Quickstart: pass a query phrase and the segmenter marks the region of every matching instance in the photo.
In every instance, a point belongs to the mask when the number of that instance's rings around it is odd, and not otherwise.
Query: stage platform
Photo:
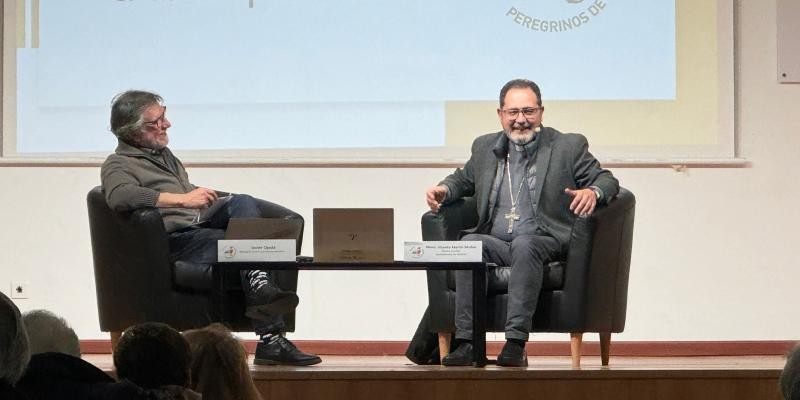
[[[475,400],[539,399],[552,400],[568,399],[615,400],[641,399],[648,400],[781,400],[777,382],[786,359],[780,356],[651,357],[630,357],[612,356],[609,367],[601,367],[599,357],[585,356],[580,369],[571,369],[569,357],[530,356],[528,368],[506,368],[490,365],[485,368],[426,366],[413,365],[403,356],[323,356],[323,363],[309,367],[279,367],[251,366],[251,372],[265,400],[301,399],[352,400],[436,399]],[[83,357],[107,372],[114,370],[111,355],[95,354]]]

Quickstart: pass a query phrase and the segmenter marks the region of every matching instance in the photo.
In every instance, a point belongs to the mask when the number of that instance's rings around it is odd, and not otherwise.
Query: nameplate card
[[[218,262],[240,262],[244,261],[265,262],[273,261],[280,262],[295,261],[296,245],[296,240],[292,239],[272,239],[268,240],[218,240]]]
[[[424,242],[405,242],[404,257],[404,261],[415,262],[482,262],[482,242],[478,241],[426,241]]]

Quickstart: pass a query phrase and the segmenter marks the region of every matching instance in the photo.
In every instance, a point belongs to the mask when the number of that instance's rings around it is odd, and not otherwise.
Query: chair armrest
[[[430,211],[423,214],[421,223],[422,227],[422,236],[424,241],[458,240],[460,231],[477,226],[478,221],[478,217],[475,199],[471,197],[460,199],[452,203],[442,206],[436,214]]]
[[[563,289],[566,308],[577,311],[570,318],[575,322],[564,324],[582,326],[591,331],[619,332],[624,328],[635,206],[635,196],[625,188],[620,188],[620,193],[605,206],[598,209],[591,216],[577,218],[573,226],[567,257],[567,264]]]
[[[428,211],[422,216],[421,223],[423,241],[429,241],[458,240],[462,230],[471,228],[477,225],[478,215],[474,198],[463,198],[447,205],[443,205],[437,213]],[[429,329],[433,332],[445,332],[451,330],[454,325],[453,305],[455,293],[447,287],[448,273],[452,275],[453,271],[436,270],[428,270],[427,275],[430,318],[431,323]]]
[[[157,209],[147,208],[124,213],[113,212],[108,206],[101,190],[97,187],[91,191],[87,197],[91,241],[93,252],[95,279],[101,327],[105,329],[103,321],[137,320],[160,315],[157,300],[169,296],[172,289],[172,280],[167,237],[162,219]]]

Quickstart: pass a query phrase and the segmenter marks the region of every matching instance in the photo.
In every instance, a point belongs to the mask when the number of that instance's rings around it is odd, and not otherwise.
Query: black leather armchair
[[[619,194],[606,206],[597,209],[591,216],[577,218],[573,226],[566,259],[552,262],[545,267],[543,287],[533,321],[533,332],[569,332],[571,336],[572,365],[576,367],[580,365],[583,332],[599,332],[602,364],[608,365],[610,334],[622,332],[625,326],[628,283],[634,219],[635,196],[622,187]],[[427,271],[430,319],[429,331],[439,333],[440,353],[442,357],[447,354],[451,334],[454,330],[455,298],[455,279],[452,271]],[[458,240],[460,230],[476,226],[478,218],[474,199],[466,198],[441,208],[437,214],[426,212],[422,218],[422,240]],[[507,289],[510,267],[490,268],[487,290],[487,331],[504,332],[507,307]]]
[[[228,271],[232,275],[224,280],[231,283],[222,294],[225,308],[221,310],[224,316],[219,315],[219,306],[211,301],[212,273],[210,266],[180,262],[172,264],[169,259],[168,241],[163,222],[158,210],[154,208],[139,209],[132,212],[119,213],[109,209],[101,187],[95,187],[88,194],[87,198],[99,319],[101,330],[112,334],[112,344],[116,343],[120,333],[129,326],[144,322],[165,322],[179,331],[206,326],[210,323],[222,321],[235,331],[252,331],[251,323],[244,315],[244,298],[237,271]],[[297,270],[291,271],[274,271],[277,285],[285,290],[296,291],[297,283]],[[294,331],[295,315],[291,313],[284,316],[287,331]],[[298,252],[302,239],[302,228],[298,238]]]

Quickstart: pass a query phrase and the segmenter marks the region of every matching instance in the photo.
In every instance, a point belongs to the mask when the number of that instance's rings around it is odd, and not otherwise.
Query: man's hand
[[[572,190],[574,189],[565,188],[565,193],[573,197],[573,199],[570,205],[569,209],[577,215],[582,216],[589,215],[594,211],[597,201],[597,196],[593,190],[589,188]]]
[[[426,194],[426,201],[428,205],[432,212],[436,213],[439,209],[446,196],[447,192],[447,188],[442,185],[436,185],[438,186],[433,186],[427,189]]]
[[[182,194],[168,193],[164,192],[160,194],[157,203],[157,207],[178,207],[194,209],[199,209],[208,208],[213,202],[217,200],[217,195],[215,191],[211,189],[199,187],[187,193]]]

